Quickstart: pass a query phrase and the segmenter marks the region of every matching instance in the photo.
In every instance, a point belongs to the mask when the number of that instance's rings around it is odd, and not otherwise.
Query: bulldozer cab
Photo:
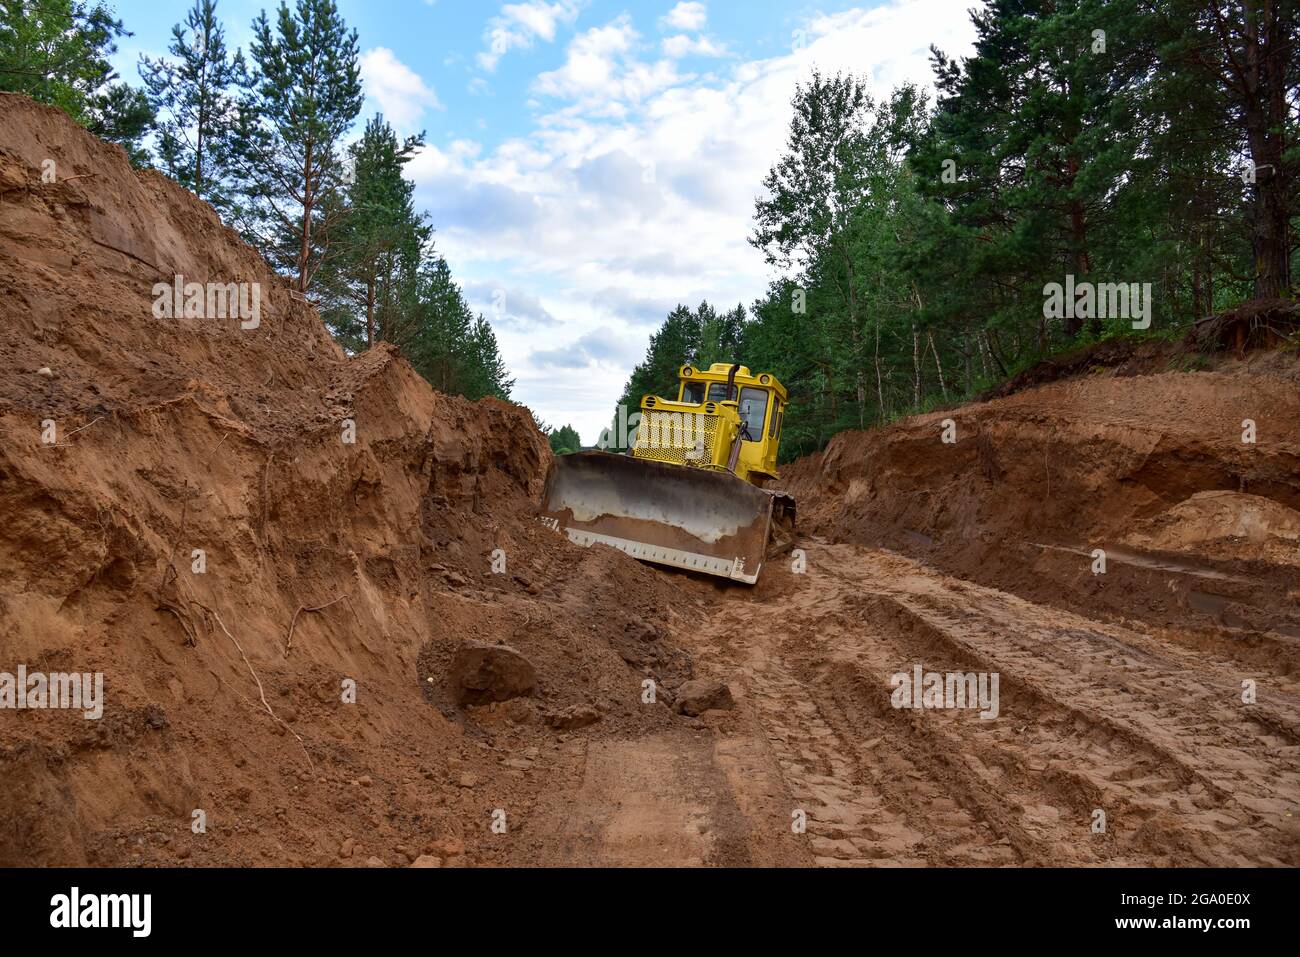
[[[752,374],[746,366],[715,362],[706,370],[683,364],[679,371],[679,388],[675,401],[649,395],[642,399],[641,419],[632,453],[634,457],[728,471],[757,486],[777,477],[777,459],[781,422],[789,394],[776,378],[769,373]]]

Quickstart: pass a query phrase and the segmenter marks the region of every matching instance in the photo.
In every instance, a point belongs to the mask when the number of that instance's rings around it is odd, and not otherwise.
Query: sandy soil
[[[588,749],[578,783],[558,793],[540,817],[566,836],[544,846],[547,860],[649,864],[988,865],[1294,865],[1300,861],[1300,829],[1294,816],[1300,787],[1300,685],[1293,676],[1248,665],[1229,654],[1211,655],[1167,632],[1100,622],[947,576],[889,550],[806,541],[806,573],[780,572],[788,589],[766,598],[731,592],[688,641],[703,671],[728,679],[739,700],[735,712],[709,712],[673,745],[663,737]],[[988,722],[971,711],[894,709],[890,704],[889,676],[918,664],[933,671],[999,672],[1002,713]],[[1252,675],[1267,692],[1251,707],[1240,701],[1241,676]],[[796,811],[807,812],[806,834],[791,833]],[[1105,833],[1093,832],[1096,810],[1105,812]]]

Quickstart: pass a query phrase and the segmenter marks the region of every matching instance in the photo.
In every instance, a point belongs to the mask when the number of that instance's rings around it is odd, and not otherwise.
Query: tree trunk
[[[313,156],[313,142],[307,141],[304,158],[304,194],[302,220],[300,234],[298,291],[305,294],[307,290],[307,268],[311,235],[311,221],[314,199],[312,188]]]
[[[374,286],[374,281],[372,279],[367,282],[366,305],[367,310],[366,317],[366,331],[367,349],[371,348],[375,345],[374,324],[374,307],[375,303]]]
[[[875,347],[874,362],[877,382],[878,402],[878,422],[883,425],[886,420],[885,402],[883,392],[883,381],[880,358],[880,334],[879,325],[877,322],[875,333]]]
[[[921,385],[922,381],[921,364],[922,357],[919,351],[919,332],[916,325],[916,320],[914,316],[911,322],[913,341],[914,388],[914,406],[919,409],[921,398]],[[918,314],[923,310],[923,303],[917,285],[914,281],[910,283],[913,300]],[[932,334],[927,330],[927,341],[932,349],[933,341]],[[940,378],[942,381],[942,374],[940,370]]]
[[[1074,254],[1075,283],[1084,281],[1091,271],[1090,258],[1087,247],[1087,226],[1083,204],[1072,200],[1069,204],[1070,228]],[[1066,331],[1070,337],[1075,337],[1083,328],[1083,319],[1074,314],[1073,308],[1071,315],[1066,321]],[[1090,326],[1094,335],[1100,334],[1101,328],[1100,319],[1095,314],[1090,321]],[[1077,160],[1072,158],[1070,162],[1071,183],[1077,173]]]
[[[993,360],[1004,378],[1009,376],[1007,368],[995,348],[995,341],[991,332],[987,330],[983,330],[984,340],[989,355]]]
[[[851,335],[855,360],[855,389],[859,418],[859,428],[865,428],[865,380],[862,365],[862,353],[860,341],[861,339],[860,332],[854,323]]]
[[[940,356],[934,342],[932,331],[927,331],[927,337],[929,346],[934,356],[942,396],[946,403],[948,396],[943,369],[941,362]]]
[[[199,91],[199,108],[197,120],[194,180],[194,193],[198,198],[203,199],[203,164],[204,136],[207,123],[208,96],[207,81],[207,54],[205,45],[205,59],[200,72]],[[205,33],[204,41],[206,45],[208,39]]]
[[[913,352],[913,409],[919,409],[921,400],[921,361],[919,332],[913,322],[912,326]]]
[[[1285,178],[1280,172],[1280,144],[1265,143],[1259,151],[1252,148],[1252,156],[1262,159],[1272,158],[1274,163],[1259,163],[1255,188],[1253,242],[1255,258],[1255,270],[1254,295],[1256,299],[1284,297],[1288,294],[1291,284],[1289,248],[1289,219],[1286,198],[1276,186]],[[1270,141],[1276,137],[1266,136]]]
[[[1283,17],[1277,1],[1249,5],[1257,8],[1247,12],[1248,61],[1259,77],[1259,92],[1254,109],[1247,114],[1248,135],[1252,156],[1256,158],[1256,202],[1256,298],[1274,298],[1288,295],[1291,287],[1290,262],[1289,171],[1284,162],[1284,135],[1288,125],[1287,74],[1290,57],[1297,54],[1283,27]],[[1266,34],[1263,54],[1259,42],[1261,29]]]
[[[1221,75],[1230,96],[1240,108],[1254,180],[1252,239],[1255,263],[1254,296],[1259,299],[1287,296],[1291,288],[1290,251],[1290,214],[1293,161],[1287,162],[1288,93],[1287,72],[1295,54],[1284,4],[1269,0],[1246,0],[1241,5],[1241,57],[1234,54],[1233,27],[1216,4],[1213,10],[1224,57],[1231,76]]]

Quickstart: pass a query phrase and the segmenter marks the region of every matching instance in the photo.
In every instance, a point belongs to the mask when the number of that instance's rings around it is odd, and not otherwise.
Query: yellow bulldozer
[[[788,392],[772,374],[753,374],[741,364],[714,363],[707,370],[682,365],[676,399],[644,396],[629,454],[591,451],[556,457],[547,480],[540,511],[541,521],[583,546],[599,543],[613,546],[640,560],[753,584],[758,580],[771,540],[786,538],[794,523],[795,505],[792,496],[762,487],[777,478],[777,455]]]

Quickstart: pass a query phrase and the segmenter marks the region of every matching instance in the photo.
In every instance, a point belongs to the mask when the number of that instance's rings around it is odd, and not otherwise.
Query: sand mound
[[[1300,565],[1300,512],[1263,497],[1226,491],[1212,491],[1197,494],[1143,524],[1126,539],[1127,544],[1157,550],[1195,554],[1224,560],[1243,559],[1259,559],[1278,564]]]
[[[790,465],[784,483],[798,498],[801,524],[830,540],[891,547],[931,561],[953,573],[1009,589],[1036,600],[1175,621],[1206,587],[1214,590],[1212,618],[1265,628],[1292,614],[1286,608],[1299,588],[1294,562],[1261,541],[1242,541],[1232,548],[1212,546],[1216,527],[1231,535],[1225,501],[1267,503],[1238,510],[1243,523],[1255,514],[1285,540],[1300,499],[1299,397],[1294,387],[1295,359],[1228,371],[1072,379],[943,412],[909,418],[882,429],[839,434],[823,452]],[[1136,557],[1125,565],[1114,562],[1105,577],[1091,574],[1091,550],[1139,543],[1152,549],[1173,548],[1201,561],[1238,561],[1251,567],[1220,569],[1187,568],[1172,585],[1165,568]],[[1219,596],[1244,605],[1221,615]],[[1131,575],[1146,575],[1162,587],[1132,581]]]

